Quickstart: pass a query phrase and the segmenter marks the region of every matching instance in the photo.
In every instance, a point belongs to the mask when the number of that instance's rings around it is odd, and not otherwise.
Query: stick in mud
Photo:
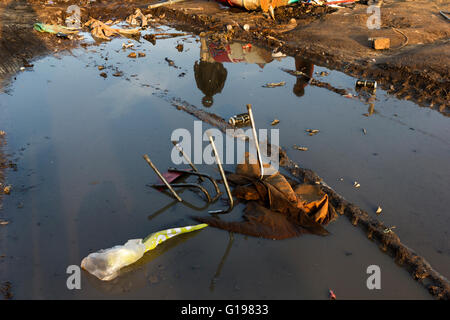
[[[178,195],[159,171],[152,162],[147,154],[144,154],[143,157],[146,161],[159,177],[167,187],[172,193],[179,202],[181,202],[183,201]]]

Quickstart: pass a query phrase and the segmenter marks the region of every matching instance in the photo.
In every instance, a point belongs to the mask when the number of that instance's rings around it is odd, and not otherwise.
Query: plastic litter
[[[33,27],[36,31],[43,32],[45,32],[55,34],[66,34],[64,35],[78,33],[78,30],[74,28],[70,28],[63,26],[56,25],[52,25],[40,23],[35,23]]]
[[[138,261],[144,254],[144,253],[153,249],[161,243],[175,236],[204,228],[209,225],[205,224],[199,224],[197,225],[168,229],[150,234],[144,239],[133,239],[129,240],[123,245],[118,245],[108,249],[104,249],[90,254],[82,260],[81,267],[101,280],[105,281],[109,281],[117,277],[121,269]]]

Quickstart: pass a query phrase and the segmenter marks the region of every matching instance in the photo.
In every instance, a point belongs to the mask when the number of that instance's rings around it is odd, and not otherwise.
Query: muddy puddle
[[[394,227],[403,242],[425,257],[443,275],[450,277],[449,214],[450,199],[447,194],[450,180],[450,121],[436,111],[420,108],[410,102],[398,100],[377,89],[376,98],[355,90],[355,79],[310,63],[302,57],[274,57],[272,51],[236,42],[224,48],[194,36],[184,35],[166,39],[157,39],[155,45],[143,39],[139,42],[123,38],[47,57],[35,62],[33,68],[20,73],[5,93],[0,94],[0,124],[7,133],[6,151],[18,166],[18,171],[8,171],[7,180],[14,188],[4,200],[1,217],[11,222],[0,230],[0,281],[10,281],[14,298],[59,299],[71,298],[170,299],[328,299],[328,289],[333,289],[339,299],[431,299],[429,293],[343,216],[328,226],[331,235],[324,237],[310,235],[279,241],[255,238],[211,228],[180,236],[163,243],[111,282],[103,282],[83,271],[80,290],[67,290],[68,265],[77,265],[91,252],[111,247],[165,228],[194,224],[191,215],[207,215],[207,210],[226,207],[221,201],[207,206],[199,195],[187,189],[179,194],[192,205],[185,205],[145,185],[156,181],[156,176],[141,157],[146,152],[161,171],[172,165],[170,135],[177,127],[193,131],[195,118],[173,106],[167,97],[178,98],[225,119],[246,111],[245,104],[252,103],[258,128],[279,128],[281,145],[300,166],[314,170],[337,192],[374,215],[378,205],[383,209],[379,219]],[[282,69],[296,70],[338,89],[344,89],[354,97],[309,84],[304,78],[293,76]],[[367,267],[375,264],[381,267],[381,290],[367,290]],[[216,167],[202,164],[198,169],[219,178]],[[243,206],[239,204],[230,215],[234,219],[241,218]],[[266,89],[265,84],[284,82],[283,86]],[[308,136],[307,128],[319,129],[319,134]],[[154,32],[177,33],[181,31],[164,28]],[[294,145],[308,147],[307,151],[295,150]],[[281,121],[275,126],[270,125],[275,118]],[[224,169],[233,170],[235,166],[226,164]],[[127,57],[134,51],[138,58]],[[361,185],[353,188],[355,180]]]

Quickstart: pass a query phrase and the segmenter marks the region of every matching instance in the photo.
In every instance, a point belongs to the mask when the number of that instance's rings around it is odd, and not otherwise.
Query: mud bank
[[[234,8],[226,8],[213,1],[192,0],[151,10],[146,9],[149,2],[140,0],[120,1],[53,1],[51,5],[39,0],[1,0],[0,5],[0,75],[3,84],[30,59],[76,46],[76,41],[63,40],[33,31],[32,26],[34,22],[62,24],[69,15],[66,10],[72,3],[80,6],[82,23],[92,17],[103,20],[118,19],[123,20],[137,8],[141,8],[144,14],[152,13],[157,22],[197,33],[206,32],[208,36],[220,41],[235,39],[265,46],[293,56],[304,56],[318,65],[344,72],[351,76],[376,79],[381,87],[401,99],[411,100],[423,107],[433,108],[446,116],[450,115],[450,68],[449,22],[439,14],[440,9],[448,12],[450,5],[442,0],[406,1],[385,0],[381,7],[381,30],[371,30],[367,29],[368,5],[360,4],[339,10],[323,7],[303,5],[275,9],[276,22],[260,12],[249,12]],[[391,50],[377,51],[370,48],[367,38],[382,36],[391,38]],[[247,31],[242,28],[246,23],[251,28]]]

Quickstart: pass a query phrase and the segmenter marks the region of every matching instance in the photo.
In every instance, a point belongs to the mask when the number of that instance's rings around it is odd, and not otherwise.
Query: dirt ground
[[[147,8],[149,1],[135,0],[99,0],[92,2],[85,0],[56,0],[51,2],[40,0],[0,0],[0,87],[4,87],[13,75],[31,59],[53,52],[72,48],[80,43],[74,40],[62,40],[51,35],[39,33],[33,30],[33,22],[41,22],[55,24],[63,24],[69,13],[65,12],[70,4],[80,5],[82,23],[93,17],[105,21],[111,19],[124,19],[140,7],[144,14],[151,13],[159,23],[167,24],[196,33],[205,32],[212,38],[222,41],[233,39],[246,41],[276,49],[293,56],[301,55],[312,60],[315,64],[338,70],[355,77],[376,79],[382,88],[402,99],[411,100],[422,106],[437,110],[446,116],[450,115],[450,41],[450,21],[445,19],[438,11],[450,11],[450,4],[444,0],[402,1],[386,0],[381,5],[381,28],[377,30],[367,29],[367,21],[370,16],[367,12],[368,4],[358,4],[339,10],[300,4],[275,9],[276,21],[259,11],[249,12],[234,8],[226,10],[215,1],[193,0],[151,10]],[[387,36],[391,41],[391,49],[377,52],[369,46],[368,37]],[[251,28],[247,31],[243,29],[245,23]],[[228,25],[233,26],[232,30],[227,30]]]

